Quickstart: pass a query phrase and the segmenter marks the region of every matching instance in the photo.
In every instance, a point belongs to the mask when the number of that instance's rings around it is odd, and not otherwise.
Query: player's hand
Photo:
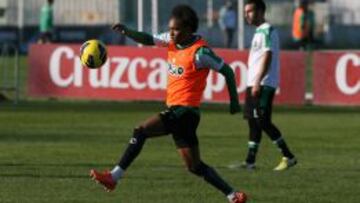
[[[235,114],[241,111],[241,107],[238,101],[231,101],[230,104],[230,114]]]
[[[260,92],[260,88],[261,90],[260,85],[254,85],[251,90],[251,94],[254,98],[255,97],[259,96]]]
[[[123,24],[119,23],[115,23],[117,24],[112,25],[112,31],[113,29],[116,33],[117,32],[121,34],[124,34],[125,36],[127,29],[127,27]]]

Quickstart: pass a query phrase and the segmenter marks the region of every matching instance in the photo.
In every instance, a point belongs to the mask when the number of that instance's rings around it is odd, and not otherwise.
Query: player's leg
[[[261,140],[262,135],[262,131],[256,119],[257,115],[256,111],[258,102],[256,98],[251,96],[251,87],[246,88],[245,106],[244,113],[244,118],[247,120],[249,129],[248,151],[247,156],[245,160],[241,165],[242,168],[249,169],[255,169],[255,165],[256,157]]]
[[[209,167],[208,165],[201,161],[198,146],[192,146],[194,147],[183,148],[179,148],[178,151],[181,156],[188,171],[194,174],[203,178],[207,182],[212,185],[226,195],[229,195],[233,190],[225,181],[220,178],[220,177],[213,168]]]
[[[277,167],[273,169],[279,171],[287,169],[297,164],[297,160],[293,154],[290,150],[281,133],[277,127],[270,121],[272,120],[264,120],[260,121],[260,122],[263,129],[277,147],[281,152],[283,156],[280,162]]]
[[[125,171],[131,164],[140,153],[145,143],[146,139],[150,138],[164,135],[168,134],[160,115],[156,115],[151,117],[139,125],[138,127],[134,128],[133,134],[129,142],[128,146],[120,158],[118,163],[111,172],[107,171],[103,172],[103,173],[92,170],[90,174],[93,179],[104,185],[106,190],[110,191],[114,189],[118,180],[123,176]]]
[[[141,151],[146,139],[164,135],[168,134],[162,121],[160,115],[156,115],[152,117],[151,117],[134,129],[133,134],[125,151],[121,157],[118,164],[123,170],[126,170],[138,155]]]
[[[211,167],[204,163],[200,158],[199,147],[197,146],[191,146],[193,147],[179,148],[178,147],[178,151],[182,158],[185,164],[188,171],[204,179],[208,183],[213,186],[224,194],[232,202],[237,202],[242,203],[246,201],[246,194],[239,192],[235,192],[233,188],[221,178],[219,174]]]
[[[243,168],[250,169],[255,169],[255,167],[256,157],[261,140],[262,136],[262,131],[260,126],[259,126],[257,121],[253,118],[250,118],[246,121],[248,121],[249,132],[248,151],[248,153],[245,161],[242,165]]]
[[[270,138],[273,142],[279,149],[282,153],[284,157],[290,158],[290,159],[294,157],[294,156],[287,145],[279,129],[272,123],[270,119],[260,119],[260,121],[259,122],[262,128]]]
[[[286,160],[281,162],[283,167],[277,168],[282,170],[287,168],[296,164],[296,160],[294,156],[290,150],[282,135],[280,131],[273,123],[271,118],[272,112],[272,106],[275,93],[275,89],[274,89],[270,87],[264,86],[261,90],[259,105],[258,112],[258,116],[257,121],[259,126],[261,126],[261,129],[264,130],[269,137],[282,153],[284,158],[281,160]],[[283,165],[285,164],[286,161],[288,165]]]
[[[244,193],[240,193],[234,192],[233,188],[228,185],[217,173],[215,170],[203,162],[201,161],[196,132],[200,119],[200,114],[195,113],[189,109],[177,117],[176,121],[176,125],[173,126],[173,132],[172,132],[175,143],[188,171],[198,176],[203,178],[206,182],[210,184],[219,190],[224,194],[230,198],[235,200],[240,199],[239,203],[245,202],[246,198]]]

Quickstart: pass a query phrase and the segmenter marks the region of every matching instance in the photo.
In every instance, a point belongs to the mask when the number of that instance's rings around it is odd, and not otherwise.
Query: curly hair
[[[181,23],[181,25],[190,27],[190,28],[193,33],[197,31],[198,27],[199,21],[198,17],[196,13],[190,6],[186,5],[178,5],[172,9],[171,18],[173,18],[177,20]]]
[[[254,4],[256,8],[256,10],[259,10],[265,13],[266,9],[266,5],[263,0],[247,0],[245,4]]]

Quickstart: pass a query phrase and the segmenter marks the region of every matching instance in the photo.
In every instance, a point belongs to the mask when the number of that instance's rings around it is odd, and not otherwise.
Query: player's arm
[[[231,69],[229,65],[228,65],[209,48],[207,47],[201,47],[196,53],[196,65],[197,69],[208,68],[209,68],[218,72],[225,77],[225,78],[230,99],[230,114],[234,114],[240,111],[240,107],[239,103],[235,77],[233,70]]]
[[[238,98],[238,96],[236,84],[235,75],[233,71],[225,62],[219,71],[225,78],[230,99],[230,113],[233,114],[238,112],[241,110]]]
[[[159,47],[167,47],[170,41],[170,37],[169,33],[164,33],[153,35],[149,34],[145,32],[141,32],[134,30],[133,30],[122,24],[119,23],[112,26],[113,30],[122,34],[132,39],[138,43],[140,43],[144,45],[153,46],[155,45]]]
[[[122,34],[134,40],[135,42],[140,43],[144,45],[148,45],[151,46],[155,45],[154,39],[153,36],[145,32],[141,32],[134,30],[133,30],[122,24],[118,23],[116,25],[115,23],[112,27],[113,30]]]
[[[153,36],[145,32],[139,32],[135,30],[133,30],[129,28],[125,25],[120,23],[115,23],[111,28],[111,29],[132,39],[136,42],[141,44],[151,46],[155,45]]]

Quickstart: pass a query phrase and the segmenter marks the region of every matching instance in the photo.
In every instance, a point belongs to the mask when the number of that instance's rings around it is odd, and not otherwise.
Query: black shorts
[[[260,92],[259,96],[255,97],[254,98],[251,94],[251,87],[246,88],[245,106],[244,113],[244,118],[247,119],[256,119],[258,118],[271,119],[273,101],[276,89],[272,87],[268,86],[261,86]]]
[[[160,116],[167,132],[167,133],[172,134],[175,143],[178,148],[185,148],[189,147],[198,146],[198,140],[196,132],[200,119],[200,112],[198,108],[181,106],[173,106],[160,113]]]

